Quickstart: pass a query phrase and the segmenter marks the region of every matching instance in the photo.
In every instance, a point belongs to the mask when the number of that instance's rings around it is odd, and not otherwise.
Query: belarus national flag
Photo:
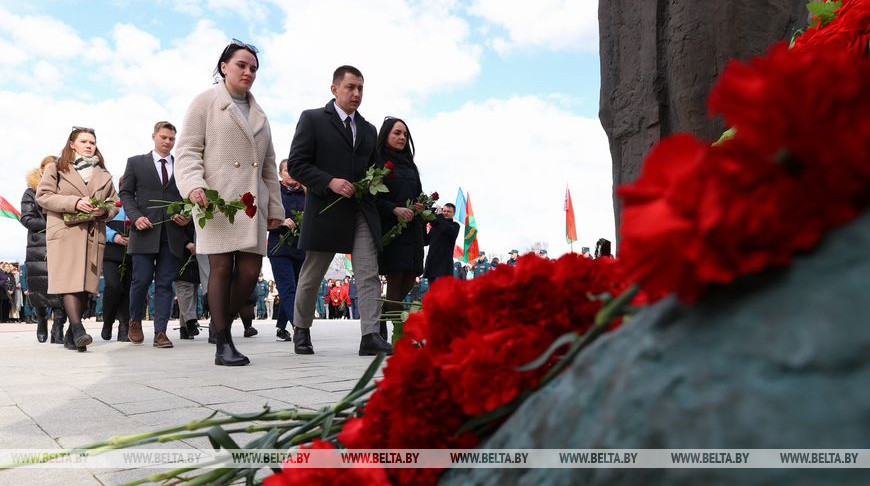
[[[457,221],[461,226],[461,232],[463,235],[466,221],[466,199],[460,186],[455,205],[455,210],[454,221]],[[463,259],[464,253],[463,247],[455,244],[453,258],[459,259]]]
[[[467,201],[466,214],[466,221],[464,239],[464,251],[463,260],[467,262],[473,261],[479,257],[478,236],[476,220],[474,216],[470,200],[470,193],[469,193],[466,200]]]
[[[4,217],[20,221],[21,215],[19,211],[6,200],[2,197],[0,197],[0,217]]]
[[[574,212],[570,192],[570,191],[566,186],[566,196],[564,209],[566,213],[566,239],[569,244],[577,241],[577,237]]]

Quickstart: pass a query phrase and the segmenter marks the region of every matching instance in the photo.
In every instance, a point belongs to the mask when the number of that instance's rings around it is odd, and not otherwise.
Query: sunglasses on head
[[[258,50],[254,45],[245,43],[242,41],[238,39],[234,38],[233,37],[231,43],[237,46],[244,47],[250,49],[254,54],[258,53]]]
[[[95,130],[92,128],[76,126],[72,126],[71,132],[72,131],[81,131],[93,134],[95,134]]]

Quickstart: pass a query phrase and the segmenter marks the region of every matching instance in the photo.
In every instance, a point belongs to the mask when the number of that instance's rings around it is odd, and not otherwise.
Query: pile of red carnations
[[[480,437],[471,432],[458,432],[469,420],[509,403],[522,393],[535,387],[549,367],[543,366],[531,371],[516,370],[542,355],[557,338],[569,332],[583,333],[593,325],[596,314],[602,307],[601,295],[617,295],[625,289],[617,261],[608,259],[592,260],[571,253],[554,262],[529,255],[521,258],[515,267],[501,265],[483,277],[467,282],[449,278],[438,280],[424,297],[422,311],[411,315],[404,327],[404,338],[396,343],[394,355],[389,359],[377,388],[366,405],[362,417],[350,420],[337,438],[343,447],[355,449],[409,449],[470,448],[476,446]],[[327,477],[338,482],[364,475],[376,484],[375,478],[389,479],[391,484],[435,484],[442,471],[435,469],[386,469],[384,474],[368,469],[295,469],[288,465],[283,474],[267,478],[266,486],[302,484]],[[330,447],[318,442],[317,447]]]
[[[834,36],[837,42],[797,43],[793,50],[779,43],[765,55],[746,64],[731,62],[709,96],[710,112],[723,115],[728,125],[737,129],[733,137],[713,146],[686,134],[664,139],[649,153],[637,182],[618,191],[624,202],[619,255],[630,282],[639,282],[648,295],[659,296],[675,292],[686,302],[694,301],[712,284],[727,284],[742,276],[789,263],[796,253],[813,248],[827,231],[854,219],[870,204],[870,59],[867,55],[867,34],[870,23],[863,22],[863,51],[854,50],[851,43]],[[843,9],[867,19],[868,1],[847,2]],[[842,15],[820,32],[849,23]]]
[[[569,332],[582,333],[590,329],[603,302],[595,296],[624,292],[627,283],[639,283],[649,298],[674,293],[689,303],[699,298],[711,285],[729,283],[742,276],[789,263],[798,252],[809,250],[831,229],[854,219],[870,205],[870,59],[868,55],[870,0],[846,0],[823,25],[819,18],[791,50],[784,44],[774,46],[767,55],[745,63],[730,63],[709,97],[711,114],[721,114],[736,133],[715,146],[684,134],[665,139],[651,150],[638,181],[618,191],[624,200],[619,261],[587,259],[570,254],[554,262],[530,256],[521,258],[516,267],[501,266],[488,275],[468,282],[444,278],[433,285],[423,302],[423,311],[409,316],[404,333],[361,417],[351,419],[338,436],[338,445],[316,441],[315,448],[393,449],[473,448],[481,438],[462,427],[470,420],[488,414],[537,387],[548,366],[522,372],[517,369],[541,356],[559,337]],[[295,469],[289,464],[284,471],[265,480],[267,486],[329,482],[333,484],[435,484],[442,471],[433,469]]]

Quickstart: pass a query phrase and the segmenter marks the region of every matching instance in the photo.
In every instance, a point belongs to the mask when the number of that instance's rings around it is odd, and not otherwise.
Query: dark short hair
[[[168,129],[172,131],[177,133],[177,129],[174,125],[167,121],[159,121],[154,125],[154,129],[153,133],[155,134],[161,129]]]
[[[278,167],[279,172],[279,174],[282,169],[283,171],[286,166],[287,168],[288,160],[289,159],[284,159],[282,160],[281,160]]]
[[[352,66],[348,65],[339,66],[334,72],[332,83],[338,85],[344,78],[346,73],[349,73],[359,78],[364,79],[364,78],[360,70]]]
[[[454,204],[452,203],[447,203],[443,206],[445,207],[449,207],[453,209],[454,211],[454,213],[456,209]]]
[[[259,60],[256,52],[255,52],[250,48],[246,46],[241,46],[234,43],[229,43],[224,49],[215,67],[214,74],[222,77],[220,78],[225,78],[225,74],[221,71],[220,67],[221,63],[229,62],[232,58],[236,51],[244,49],[251,53],[255,58],[257,62],[257,68],[259,68]]]

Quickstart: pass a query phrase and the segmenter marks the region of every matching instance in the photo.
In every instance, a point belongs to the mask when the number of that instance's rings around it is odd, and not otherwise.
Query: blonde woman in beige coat
[[[97,294],[102,267],[105,242],[105,223],[119,211],[115,206],[117,198],[111,175],[105,168],[104,160],[96,145],[95,132],[91,129],[74,127],[58,161],[45,165],[44,172],[36,191],[36,201],[46,212],[46,236],[49,294],[61,294],[70,325],[65,336],[65,344],[68,349],[86,350],[86,346],[92,342],[81,323],[82,314],[88,303],[89,294]],[[66,224],[63,219],[64,213],[92,213],[95,219],[75,224]],[[93,206],[90,201],[92,197],[100,201],[108,201],[110,209],[106,211]]]
[[[208,299],[216,342],[215,365],[246,366],[250,361],[235,348],[231,336],[231,321],[248,299],[258,278],[267,243],[267,229],[277,228],[284,220],[270,129],[266,116],[249,91],[255,79],[259,65],[256,47],[235,40],[223,50],[215,71],[224,80],[194,99],[187,112],[178,142],[175,175],[180,193],[201,206],[208,205],[204,190],[216,190],[227,200],[235,199],[249,191],[256,197],[257,213],[252,219],[239,212],[233,225],[219,213],[202,228],[196,225],[196,252],[209,255]]]

